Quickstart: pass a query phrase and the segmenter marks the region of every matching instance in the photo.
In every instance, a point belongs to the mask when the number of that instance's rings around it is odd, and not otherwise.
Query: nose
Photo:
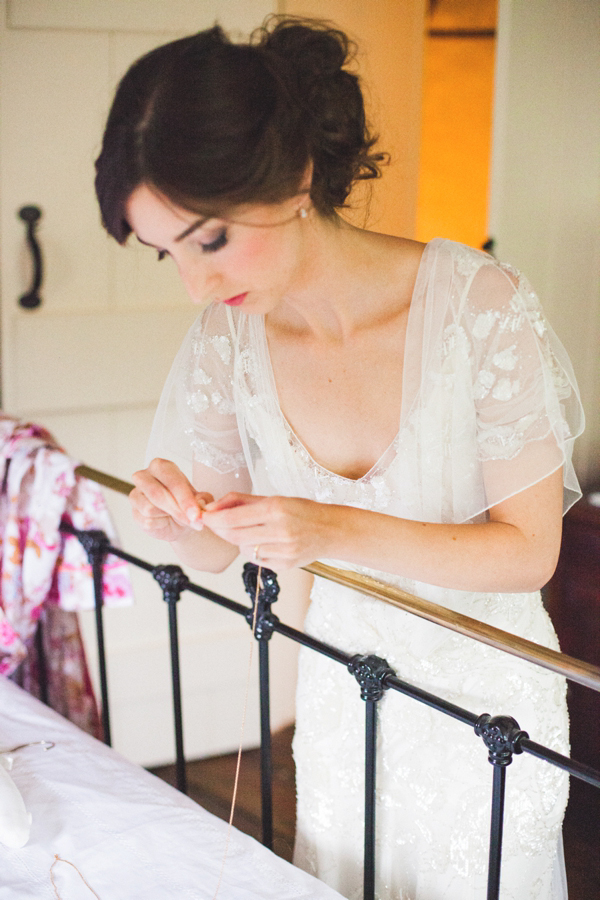
[[[177,266],[180,277],[189,296],[194,304],[205,305],[210,302],[218,296],[218,289],[220,282],[220,277],[217,272],[212,271],[209,262],[197,262],[191,263],[177,260]]]

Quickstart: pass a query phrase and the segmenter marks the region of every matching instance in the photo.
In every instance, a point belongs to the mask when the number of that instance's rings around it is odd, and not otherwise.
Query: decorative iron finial
[[[488,714],[481,714],[477,720],[474,727],[475,733],[482,738],[489,752],[489,762],[497,766],[508,766],[512,761],[513,753],[521,754],[522,750],[520,743],[522,739],[528,738],[529,734],[521,729],[514,718],[500,715],[492,717]]]
[[[379,701],[387,687],[384,680],[389,675],[394,675],[395,673],[386,660],[374,655],[355,655],[348,665],[349,672],[354,675],[361,689],[361,700]]]

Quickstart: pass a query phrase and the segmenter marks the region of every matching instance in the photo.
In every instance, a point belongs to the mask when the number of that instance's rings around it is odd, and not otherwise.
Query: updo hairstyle
[[[354,181],[378,177],[385,154],[372,152],[376,139],[368,132],[359,78],[344,67],[352,61],[355,49],[344,33],[323,22],[273,16],[244,44],[233,44],[219,26],[156,48],[133,64],[119,84],[106,126],[101,153],[96,162],[96,188],[104,227],[121,244],[132,231],[125,218],[126,201],[138,185],[146,184],[182,208],[202,215],[221,216],[240,203],[277,202],[298,194],[308,163],[314,164],[310,197],[318,213],[329,217],[345,203]]]

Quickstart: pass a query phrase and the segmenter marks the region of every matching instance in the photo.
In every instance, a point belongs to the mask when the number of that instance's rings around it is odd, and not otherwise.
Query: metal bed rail
[[[275,572],[263,569],[257,592],[258,566],[249,562],[244,567],[244,584],[251,601],[249,608],[192,582],[178,565],[155,566],[111,545],[102,531],[78,531],[64,522],[61,530],[81,540],[90,561],[94,581],[104,739],[110,745],[110,719],[102,615],[102,574],[104,562],[109,553],[151,573],[159,584],[168,607],[175,734],[177,788],[186,792],[186,782],[177,623],[177,603],[186,589],[244,617],[252,627],[256,600],[255,638],[258,642],[261,752],[262,842],[272,849],[273,829],[269,695],[269,662],[268,643],[273,633],[278,633],[345,666],[357,680],[365,707],[365,814],[364,837],[364,900],[373,900],[375,893],[375,819],[377,705],[386,690],[394,690],[456,719],[472,728],[484,742],[493,771],[488,876],[486,900],[499,900],[506,770],[516,754],[528,753],[564,770],[574,777],[600,789],[600,772],[537,743],[508,715],[491,716],[467,710],[400,679],[384,659],[373,655],[352,655],[318,640],[281,622],[271,609],[280,591]],[[315,574],[362,591],[443,626],[550,669],[600,692],[600,668],[514,636],[363,576],[315,563],[305,568]],[[77,473],[124,493],[129,493],[133,486],[87,467],[80,467]]]

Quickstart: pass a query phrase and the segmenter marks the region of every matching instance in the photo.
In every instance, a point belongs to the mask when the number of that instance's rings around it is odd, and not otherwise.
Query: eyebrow
[[[175,242],[179,242],[188,236],[192,233],[198,228],[204,225],[208,220],[209,222],[210,217],[202,217],[197,220],[185,229],[182,233],[175,237]]]
[[[203,217],[194,222],[180,234],[174,238],[174,242],[179,242],[192,233],[198,228],[204,225],[212,217]],[[134,235],[138,241],[146,246],[155,247],[155,245],[145,241],[136,234]]]

